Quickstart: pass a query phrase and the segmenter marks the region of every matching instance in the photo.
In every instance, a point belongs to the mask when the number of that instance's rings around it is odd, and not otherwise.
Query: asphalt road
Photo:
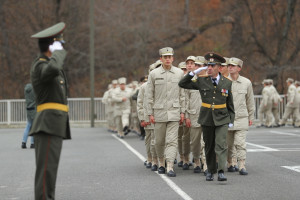
[[[56,200],[107,200],[114,199],[118,200],[125,199],[131,200],[154,199],[174,200],[179,199],[204,199],[217,200],[221,199],[240,200],[261,200],[265,199],[280,200],[284,199],[293,200],[300,200],[300,130],[292,127],[282,127],[273,129],[257,128],[251,128],[247,137],[248,146],[247,163],[248,176],[242,176],[237,173],[225,173],[228,179],[227,184],[222,184],[218,181],[206,182],[203,174],[194,174],[192,170],[185,171],[175,166],[177,177],[169,178],[165,175],[159,175],[144,167],[143,162],[146,156],[144,142],[138,139],[136,134],[131,133],[122,141],[113,134],[108,132],[103,128],[72,128],[72,140],[64,140],[56,187]],[[0,200],[34,200],[34,184],[35,162],[34,149],[21,149],[21,142],[23,129],[0,129]]]

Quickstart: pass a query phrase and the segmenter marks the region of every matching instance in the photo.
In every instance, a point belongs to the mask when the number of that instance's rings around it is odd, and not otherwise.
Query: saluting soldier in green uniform
[[[235,115],[231,89],[232,81],[218,73],[218,69],[225,60],[222,56],[214,53],[208,53],[204,56],[208,63],[208,67],[203,67],[189,73],[189,75],[184,76],[179,83],[179,86],[186,89],[198,89],[201,95],[202,101],[198,123],[201,124],[203,131],[203,137],[205,144],[205,151],[208,170],[206,177],[206,181],[212,181],[214,173],[218,172],[218,181],[226,181],[227,179],[224,174],[227,156],[227,146],[226,139],[228,128],[233,126],[234,119]],[[196,82],[191,81],[194,75],[200,73],[203,69],[207,69],[207,76],[203,77],[198,77]],[[216,156],[218,160],[218,169],[216,169]]]
[[[31,70],[31,80],[35,94],[37,107],[37,113],[30,132],[30,135],[34,135],[35,141],[36,172],[35,177],[35,200],[48,199],[55,199],[55,187],[58,167],[62,146],[62,139],[71,139],[69,123],[67,100],[67,82],[65,74],[63,70],[63,66],[66,55],[66,52],[63,47],[62,33],[65,28],[65,23],[61,22],[36,34],[32,35],[32,38],[37,38],[40,51],[40,53],[33,63]]]

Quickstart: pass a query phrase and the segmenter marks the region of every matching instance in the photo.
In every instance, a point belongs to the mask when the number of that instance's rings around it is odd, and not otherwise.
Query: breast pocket
[[[210,89],[201,89],[200,92],[201,96],[204,98],[208,96],[209,95]]]

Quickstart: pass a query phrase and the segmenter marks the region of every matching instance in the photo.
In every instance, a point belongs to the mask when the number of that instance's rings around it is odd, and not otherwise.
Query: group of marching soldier
[[[185,62],[179,63],[178,67],[172,66],[174,50],[168,46],[159,50],[160,59],[149,66],[149,75],[142,78],[139,84],[135,81],[127,85],[124,77],[112,81],[103,97],[103,102],[106,106],[106,115],[109,131],[117,133],[122,140],[130,131],[141,132],[141,138],[145,140],[147,159],[144,163],[146,167],[161,174],[167,173],[169,177],[175,177],[174,164],[178,164],[184,170],[188,170],[192,166],[194,174],[204,172],[207,181],[213,181],[215,173],[218,173],[218,181],[227,181],[224,172],[226,167],[228,172],[237,172],[241,175],[247,175],[246,164],[246,137],[249,126],[253,124],[255,108],[253,90],[251,81],[239,74],[243,66],[243,60],[234,57],[226,58],[214,53],[208,53],[204,56],[188,56]],[[299,126],[299,82],[294,82],[290,77],[287,81],[289,87],[288,92],[288,103],[282,121],[279,123],[278,104],[282,100],[270,79],[263,81],[264,87],[262,94],[263,98],[259,110],[259,118],[262,122],[264,113],[266,117],[265,127],[284,125],[289,115],[293,114],[295,121],[295,126]],[[181,158],[177,161],[177,152]],[[273,121],[272,112],[275,120]]]
[[[260,124],[257,126],[258,128],[263,126],[269,128],[276,127],[285,126],[288,118],[291,116],[292,120],[292,125],[295,127],[300,127],[300,117],[299,113],[300,101],[300,81],[295,81],[291,78],[288,78],[286,81],[288,88],[286,96],[287,98],[285,110],[282,118],[280,122],[279,111],[279,105],[283,100],[273,85],[273,79],[265,79],[262,83],[264,87],[262,91],[262,98],[261,103],[259,109],[258,116]],[[265,121],[263,121],[263,116],[265,116]]]

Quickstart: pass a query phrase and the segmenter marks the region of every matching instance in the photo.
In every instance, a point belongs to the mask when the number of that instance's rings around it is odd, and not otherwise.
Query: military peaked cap
[[[30,37],[39,39],[48,38],[52,38],[53,36],[54,40],[56,40],[64,42],[62,37],[62,33],[64,30],[66,26],[64,22],[60,22],[60,23],[54,25],[33,35]]]
[[[212,52],[207,52],[209,53],[205,54],[204,58],[205,56],[205,59],[209,62],[206,64],[210,65],[212,65],[219,64],[227,62],[226,61],[223,57],[217,54]]]

